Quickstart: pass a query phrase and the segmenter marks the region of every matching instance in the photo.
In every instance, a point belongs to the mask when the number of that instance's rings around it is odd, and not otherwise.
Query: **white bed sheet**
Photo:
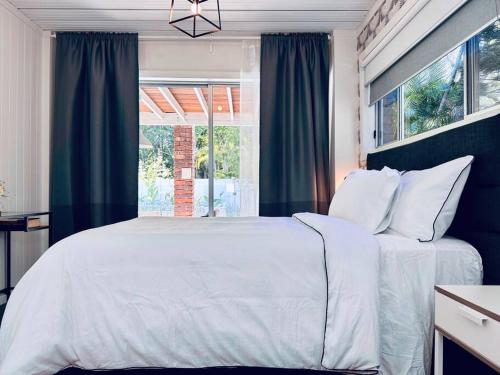
[[[481,284],[483,272],[481,257],[475,248],[466,242],[448,236],[433,242],[421,242],[403,237],[394,233],[388,232],[376,236],[380,245],[381,253],[380,305],[381,341],[381,375],[430,374],[433,337],[434,285],[447,284],[461,284],[468,285]]]

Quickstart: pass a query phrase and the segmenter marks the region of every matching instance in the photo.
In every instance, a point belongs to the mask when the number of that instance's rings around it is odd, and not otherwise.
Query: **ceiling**
[[[223,31],[219,36],[256,36],[263,32],[329,32],[335,29],[356,29],[363,20],[375,0],[220,0],[221,15]],[[181,36],[180,32],[175,30],[168,24],[170,0],[7,0],[44,30],[63,31],[131,31],[138,32],[145,36],[150,35]],[[216,0],[208,0],[204,6],[203,12],[209,18],[215,16]],[[180,8],[188,0],[174,0]]]
[[[208,123],[210,106],[208,89],[204,87],[159,86],[141,85],[140,92],[140,109],[141,125],[157,125],[190,124],[202,125]],[[214,120],[216,120],[218,125],[227,125],[236,126],[240,125],[240,88],[237,86],[215,86],[213,90],[213,106]]]
[[[188,87],[170,87],[164,86],[160,87],[143,85],[141,88],[141,102],[140,111],[149,113],[154,112],[146,103],[150,101],[145,97],[147,96],[153,101],[162,113],[176,113],[174,106],[180,108],[183,112],[190,113],[200,113],[204,112],[204,108],[203,100],[208,104],[208,89],[204,87],[199,89]],[[227,113],[233,112],[240,113],[240,87],[215,86],[213,94],[213,106],[215,111]],[[202,94],[204,98],[197,96],[197,89]],[[172,95],[165,94],[166,92]]]

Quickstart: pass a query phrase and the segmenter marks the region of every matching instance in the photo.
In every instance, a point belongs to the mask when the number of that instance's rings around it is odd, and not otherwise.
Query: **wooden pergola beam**
[[[146,92],[141,88],[139,88],[140,98],[143,103],[161,120],[163,120],[165,114]]]
[[[207,101],[206,101],[201,88],[194,88],[195,93],[200,104],[207,119],[209,118],[208,107]]]
[[[182,120],[184,122],[186,122],[186,117],[185,112],[183,108],[179,103],[172,93],[168,87],[158,87],[159,90],[162,95],[165,99],[175,111]]]

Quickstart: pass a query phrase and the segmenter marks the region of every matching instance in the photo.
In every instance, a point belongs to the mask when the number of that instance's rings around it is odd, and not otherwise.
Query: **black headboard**
[[[368,155],[367,163],[368,169],[380,169],[386,166],[400,170],[415,170],[426,169],[462,156],[469,155],[475,156],[470,175],[460,201],[456,216],[448,234],[466,241],[473,245],[480,253],[483,261],[485,284],[500,284],[500,114],[495,116],[467,125],[444,132],[422,140],[395,148],[374,153]]]

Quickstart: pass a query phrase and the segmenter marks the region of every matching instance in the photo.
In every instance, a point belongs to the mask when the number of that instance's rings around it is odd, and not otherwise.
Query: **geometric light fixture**
[[[188,35],[192,38],[195,38],[214,33],[222,30],[220,13],[219,0],[172,0],[171,3],[169,24],[180,31]],[[208,11],[207,7],[212,4],[217,6],[215,18],[213,21],[208,18]]]

